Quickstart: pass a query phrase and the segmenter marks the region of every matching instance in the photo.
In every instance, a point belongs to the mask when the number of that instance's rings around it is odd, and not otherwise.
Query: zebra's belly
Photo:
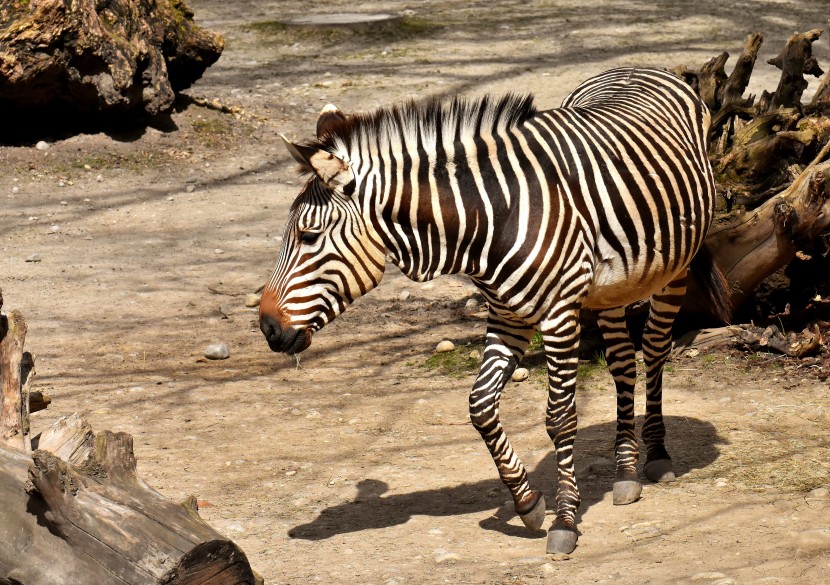
[[[653,264],[647,268],[642,264],[634,264],[627,272],[619,258],[600,261],[595,268],[594,275],[587,292],[583,306],[592,309],[605,309],[624,306],[647,298],[664,287],[677,277],[681,270],[667,268],[663,263]]]

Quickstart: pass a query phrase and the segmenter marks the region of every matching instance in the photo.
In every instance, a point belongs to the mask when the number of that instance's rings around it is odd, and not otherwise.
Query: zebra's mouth
[[[285,353],[289,355],[297,354],[305,350],[311,345],[312,337],[312,329],[302,329],[288,328],[284,329],[280,328],[276,321],[270,317],[265,316],[260,323],[260,328],[265,336],[271,350],[278,353]]]

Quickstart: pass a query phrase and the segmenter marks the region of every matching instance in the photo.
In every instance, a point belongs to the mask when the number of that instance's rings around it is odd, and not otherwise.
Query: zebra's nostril
[[[278,322],[272,317],[267,314],[260,319],[260,329],[268,341],[278,341],[281,333],[281,329]]]

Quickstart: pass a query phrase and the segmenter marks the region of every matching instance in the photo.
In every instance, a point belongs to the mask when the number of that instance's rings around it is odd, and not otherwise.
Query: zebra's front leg
[[[662,388],[664,364],[671,350],[673,324],[686,291],[685,275],[673,281],[658,293],[651,297],[649,315],[643,334],[643,355],[646,371],[646,410],[642,433],[646,451],[645,475],[654,482],[665,482],[674,481],[675,477],[671,459],[665,447],[665,429],[662,412]]]
[[[634,417],[634,394],[636,379],[636,358],[635,349],[630,337],[626,321],[625,307],[614,308],[599,312],[598,321],[606,346],[606,360],[616,386],[617,408],[616,438],[615,445],[616,473],[613,486],[613,504],[618,505],[629,504],[639,499],[643,488],[637,473],[637,465],[639,456]]]
[[[578,536],[576,528],[576,512],[580,504],[580,496],[576,481],[573,451],[577,428],[577,416],[575,394],[580,329],[578,308],[563,308],[555,318],[542,323],[542,334],[547,360],[549,388],[546,416],[546,429],[554,444],[557,462],[558,478],[556,508],[556,518],[548,533],[547,553],[570,553],[575,549]]]
[[[501,425],[499,415],[499,402],[502,390],[525,352],[534,332],[532,328],[520,322],[507,320],[491,311],[488,321],[488,327],[482,365],[469,397],[469,407],[472,424],[480,433],[494,461],[501,479],[510,491],[514,501],[515,510],[527,527],[535,531],[541,529],[545,516],[545,501],[541,492],[530,489],[526,469],[514,451]]]

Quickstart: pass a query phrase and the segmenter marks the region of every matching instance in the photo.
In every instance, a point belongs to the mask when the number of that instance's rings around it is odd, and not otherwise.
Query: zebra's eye
[[[300,242],[306,244],[314,244],[317,240],[321,234],[318,232],[305,231],[300,233],[299,238]]]

